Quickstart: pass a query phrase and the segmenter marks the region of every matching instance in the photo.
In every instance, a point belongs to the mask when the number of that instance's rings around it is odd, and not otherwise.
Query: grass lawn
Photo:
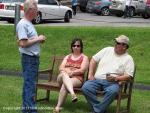
[[[101,49],[107,46],[113,46],[114,44],[114,38],[121,34],[124,34],[130,37],[131,43],[129,50],[129,53],[133,56],[135,63],[137,67],[136,80],[136,82],[148,84],[150,84],[150,65],[149,67],[150,59],[150,54],[149,50],[150,40],[149,36],[150,32],[150,28],[140,28],[118,27],[87,27],[60,27],[40,26],[36,26],[37,30],[39,34],[44,34],[47,38],[47,39],[46,43],[41,46],[42,51],[41,54],[40,61],[41,59],[40,69],[43,69],[49,67],[50,63],[50,57],[56,54],[57,55],[65,55],[69,53],[70,53],[70,43],[73,37],[79,37],[83,39],[84,45],[84,53],[89,56],[91,56],[98,52]],[[20,56],[18,50],[18,48],[16,42],[16,38],[14,34],[14,26],[0,26],[0,54],[1,52],[0,58],[1,60],[0,65],[0,69],[19,70],[21,70],[20,60]]]
[[[1,89],[0,98],[0,113],[22,113],[18,110],[21,105],[22,97],[21,99],[22,85],[22,78],[20,77],[14,77],[4,76],[0,76],[0,91]],[[133,90],[132,101],[131,112],[129,113],[149,113],[150,106],[149,101],[149,99],[150,91]],[[90,111],[90,109],[84,97],[85,96],[80,95],[80,97],[78,94],[79,100],[77,103],[72,103],[70,98],[72,97],[68,96],[66,103],[64,104],[62,113],[86,113]],[[37,104],[40,110],[39,109],[39,113],[52,113],[53,107],[56,105],[57,101],[58,93],[56,92],[52,92],[51,94],[51,98],[50,103],[46,102],[41,102]],[[108,112],[110,113],[114,113],[116,101],[108,108]],[[40,96],[43,96],[45,92],[41,91],[39,93]],[[125,101],[123,104],[123,108],[124,107]],[[45,110],[42,110],[43,109]]]

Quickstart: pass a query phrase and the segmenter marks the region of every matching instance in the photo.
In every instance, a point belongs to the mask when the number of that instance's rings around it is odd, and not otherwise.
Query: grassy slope
[[[91,56],[104,47],[109,46],[113,46],[114,42],[114,38],[121,34],[125,34],[125,35],[129,36],[132,43],[130,47],[129,52],[133,57],[137,66],[136,82],[144,83],[149,84],[150,82],[150,72],[149,61],[150,63],[149,55],[150,57],[149,48],[150,43],[149,34],[150,28],[128,28],[120,27],[116,28],[104,27],[55,27],[41,26],[37,26],[37,29],[39,34],[44,34],[47,38],[47,42],[43,45],[42,46],[40,70],[41,69],[47,68],[50,64],[49,59],[52,55],[56,54],[57,55],[65,55],[69,53],[70,51],[70,42],[73,37],[79,37],[83,39],[84,45],[84,53],[89,56]],[[0,65],[0,69],[7,69],[20,70],[20,57],[18,51],[18,49],[16,43],[16,39],[14,35],[13,26],[0,26],[0,54],[1,52],[0,58],[1,60]]]

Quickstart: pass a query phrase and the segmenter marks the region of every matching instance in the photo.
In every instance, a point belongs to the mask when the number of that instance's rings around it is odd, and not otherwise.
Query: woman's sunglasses
[[[80,45],[73,45],[73,47],[78,47],[79,49]]]

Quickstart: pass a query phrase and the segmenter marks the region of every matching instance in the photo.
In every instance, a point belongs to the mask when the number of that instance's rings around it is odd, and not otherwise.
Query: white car
[[[54,0],[37,0],[38,4],[38,12],[37,16],[34,20],[33,22],[36,24],[42,23],[40,22],[43,20],[57,20],[64,19],[64,22],[70,22],[70,20],[72,17],[72,9],[66,6],[62,6],[58,1]],[[20,16],[22,19],[24,15],[23,8],[23,2],[26,0],[3,0],[1,4],[0,2],[0,18],[3,20],[7,20],[8,22],[12,22],[14,20],[15,16],[15,3],[20,4]]]
[[[130,8],[131,15],[130,13],[131,17],[135,15],[142,15],[144,19],[150,18],[150,11],[148,14],[147,9],[150,5],[150,4],[149,0],[132,0]],[[113,14],[119,17],[120,17],[124,15],[125,3],[126,0],[112,0],[112,6],[110,6],[110,10],[111,14]]]

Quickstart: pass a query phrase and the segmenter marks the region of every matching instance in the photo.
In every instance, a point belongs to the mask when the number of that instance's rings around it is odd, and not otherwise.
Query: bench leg
[[[47,90],[46,95],[46,99],[49,103],[50,95],[50,90]]]
[[[131,112],[130,111],[131,101],[131,96],[129,96],[127,102],[127,113]]]
[[[116,113],[119,113],[121,104],[121,95],[119,95],[117,100]]]
[[[46,90],[46,97],[45,98],[37,99],[38,89],[36,87],[36,91],[35,100],[36,102],[43,101],[45,100],[49,102],[50,90]]]

